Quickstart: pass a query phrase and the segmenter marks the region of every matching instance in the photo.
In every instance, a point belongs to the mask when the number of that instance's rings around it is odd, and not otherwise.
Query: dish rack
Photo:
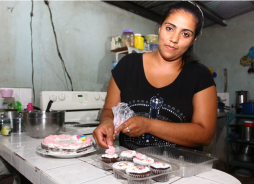
[[[156,158],[158,158],[167,162],[171,164],[175,164],[179,166],[180,168],[179,175],[177,176],[182,177],[188,177],[212,170],[213,162],[219,159],[210,154],[190,149],[177,147],[170,146],[168,147],[154,147],[138,148],[136,151],[150,156]]]

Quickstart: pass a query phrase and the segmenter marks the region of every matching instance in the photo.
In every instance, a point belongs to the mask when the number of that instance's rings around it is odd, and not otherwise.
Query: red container
[[[245,121],[244,124],[245,122],[245,127],[254,127],[254,122],[250,121]]]

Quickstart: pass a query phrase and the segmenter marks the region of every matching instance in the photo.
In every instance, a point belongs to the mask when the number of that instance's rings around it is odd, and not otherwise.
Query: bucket
[[[245,114],[254,115],[254,102],[245,102],[247,103],[242,103],[242,113]]]

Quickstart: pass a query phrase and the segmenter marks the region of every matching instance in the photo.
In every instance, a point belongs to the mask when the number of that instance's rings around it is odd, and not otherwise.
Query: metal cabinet
[[[242,134],[241,130],[243,126],[244,128],[244,123],[242,123],[246,120],[250,120],[254,121],[254,115],[234,114],[227,113],[227,121],[226,126],[227,130],[226,143],[227,161],[226,159],[227,167],[227,171],[230,164],[232,166],[246,167],[244,168],[254,169],[254,161],[246,161],[250,158],[254,159],[254,156],[250,157],[246,153],[245,155],[249,157],[243,157],[242,150],[243,146],[245,148],[246,146],[253,150],[254,148],[254,140],[249,140],[249,141],[242,139],[241,134]]]

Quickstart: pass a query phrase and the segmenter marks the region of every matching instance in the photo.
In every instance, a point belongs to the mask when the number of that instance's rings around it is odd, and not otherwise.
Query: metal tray
[[[219,159],[212,155],[207,153],[189,149],[185,148],[178,148],[171,146],[168,147],[154,147],[138,148],[136,151],[162,160],[167,162],[171,164],[171,163],[175,164],[180,167],[179,175],[177,176],[182,177],[188,177],[212,170],[213,162],[214,161]]]

